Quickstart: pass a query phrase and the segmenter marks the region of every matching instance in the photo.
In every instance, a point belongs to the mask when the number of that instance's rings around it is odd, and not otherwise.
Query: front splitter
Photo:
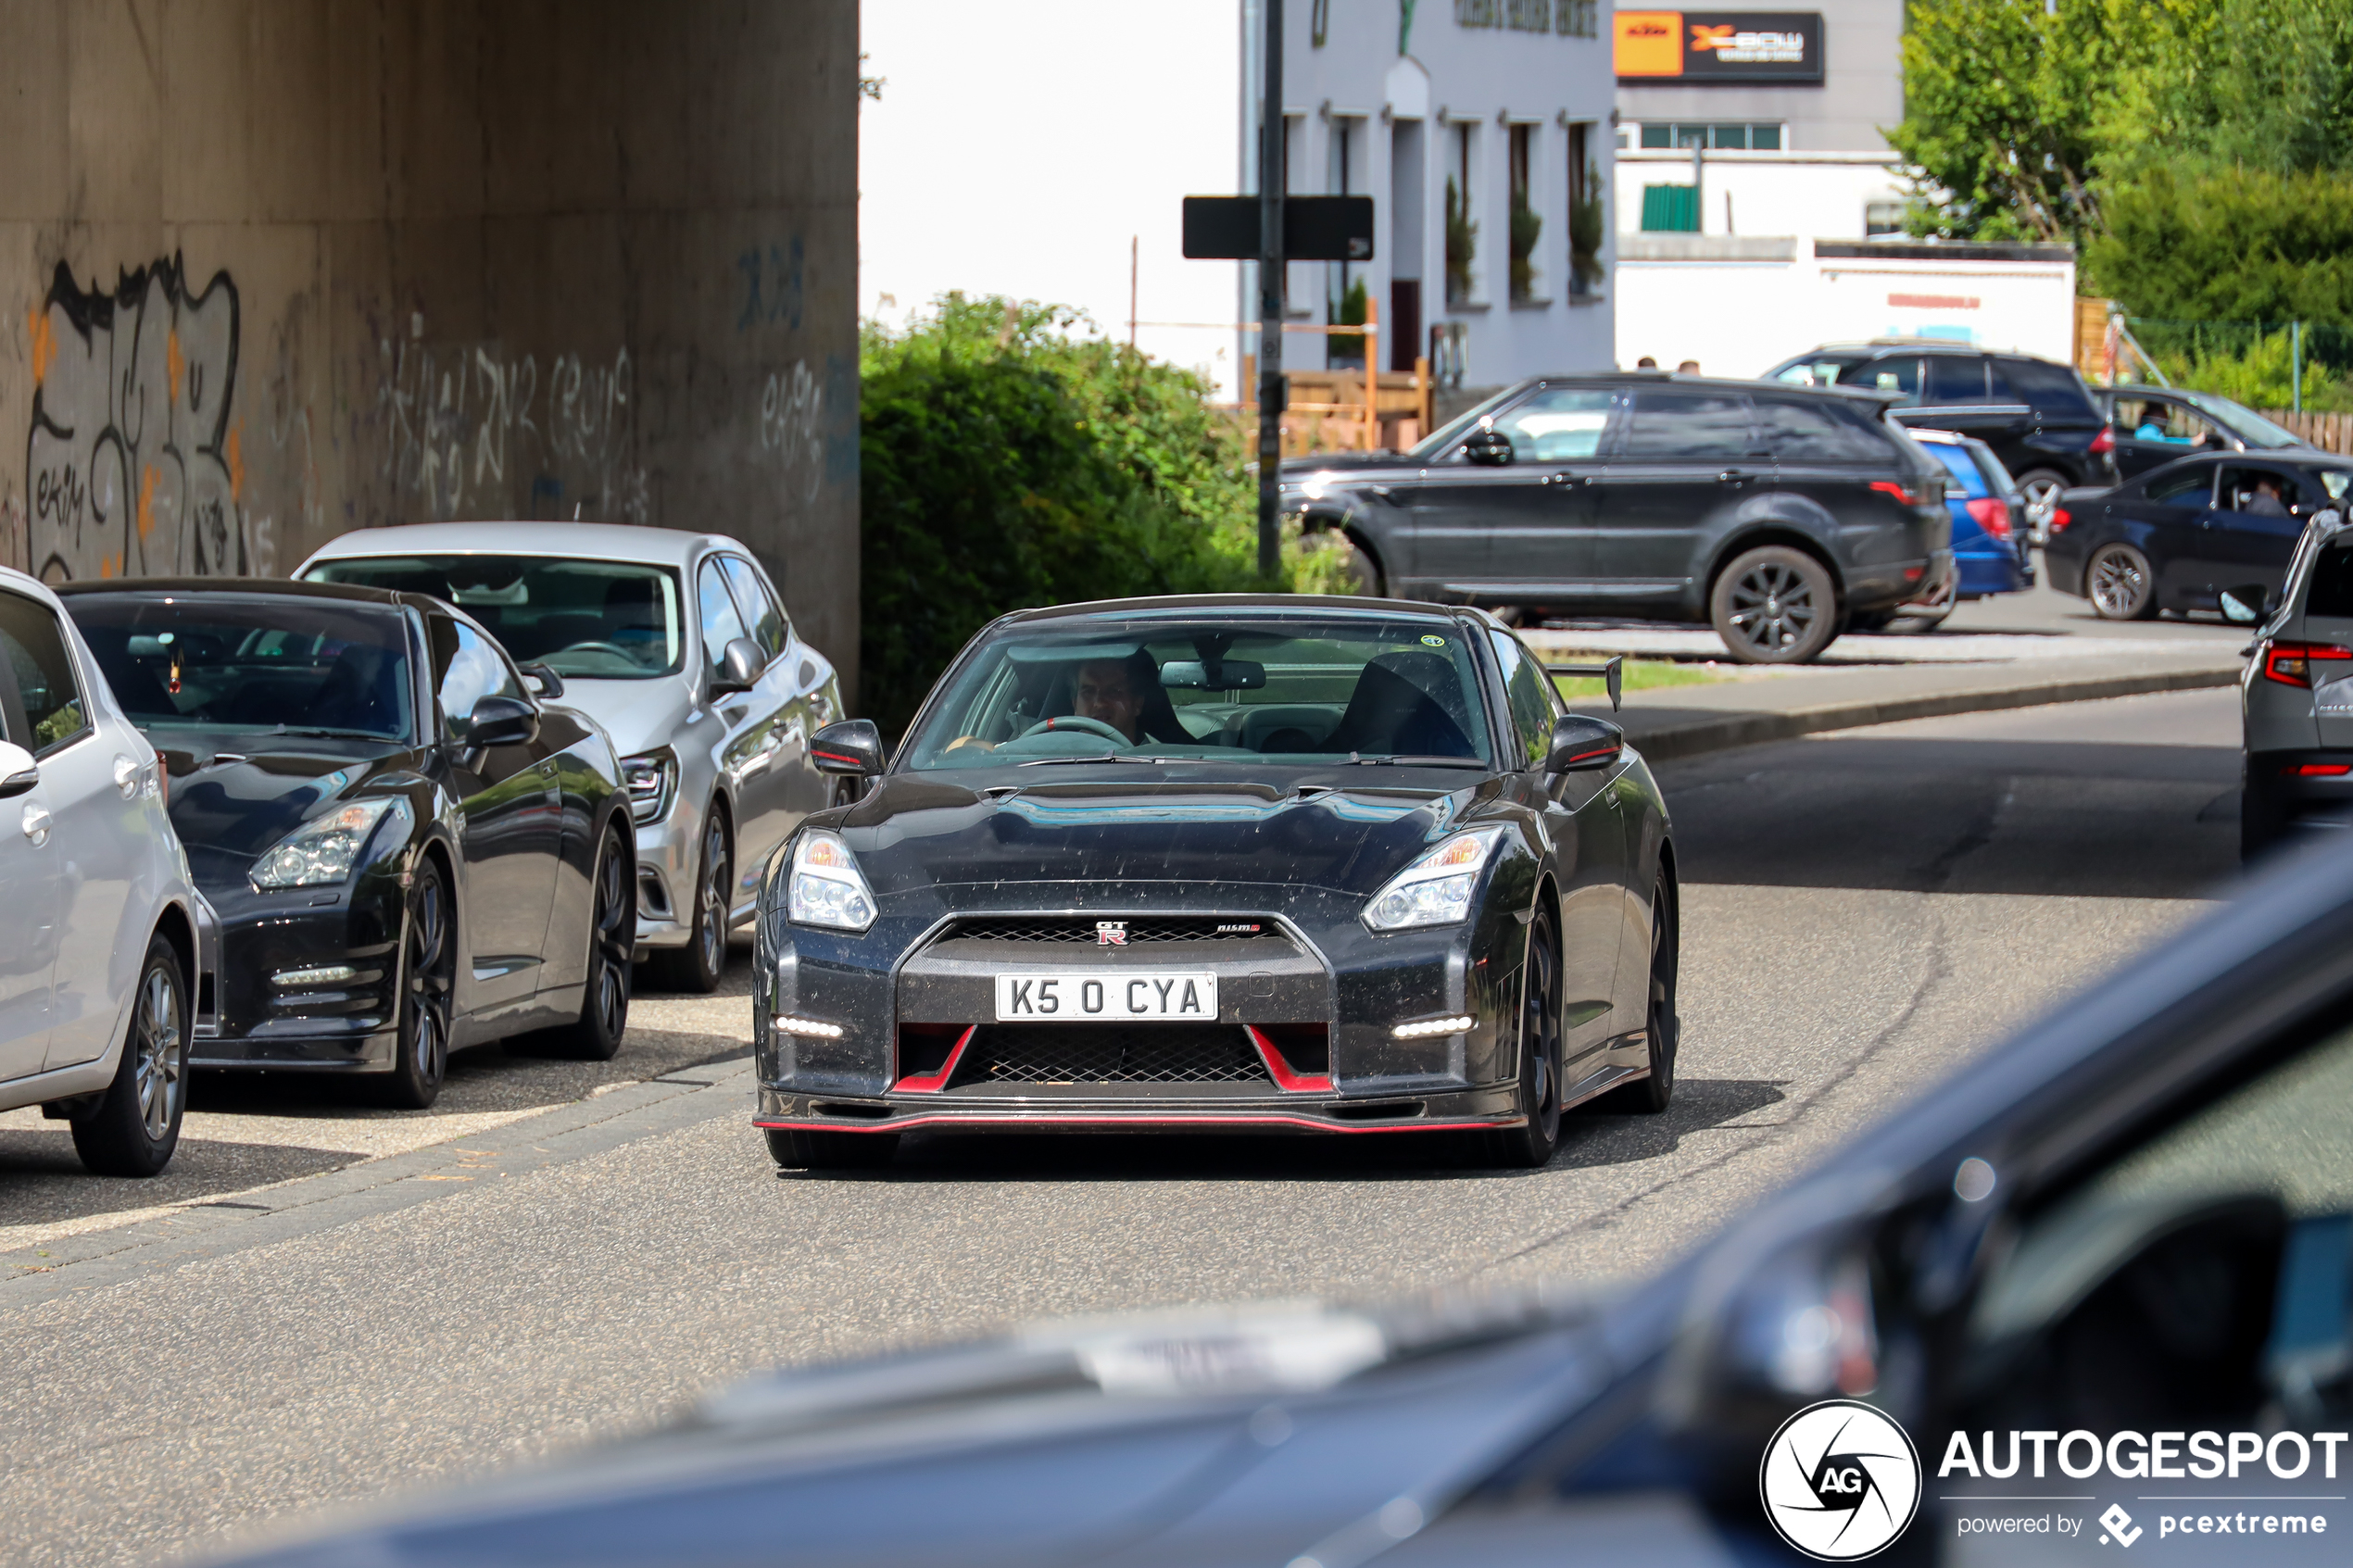
[[[936,1098],[807,1096],[761,1088],[754,1124],[763,1129],[884,1134],[919,1130],[1024,1133],[1130,1131],[1184,1133],[1349,1134],[1476,1131],[1525,1125],[1510,1085],[1489,1089],[1351,1098],[1329,1097],[1230,1104],[1068,1100],[1018,1103],[997,1099],[960,1104]]]

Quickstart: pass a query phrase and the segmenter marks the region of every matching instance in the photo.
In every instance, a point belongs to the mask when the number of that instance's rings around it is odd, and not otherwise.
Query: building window
[[[1688,184],[1654,184],[1644,186],[1641,230],[1647,232],[1698,232],[1701,227],[1697,187]]]
[[[1641,126],[1641,146],[1646,149],[1688,149],[1695,147],[1738,150],[1783,150],[1783,127],[1780,122],[1717,123],[1650,123]]]
[[[1905,233],[1906,205],[1902,201],[1881,200],[1867,203],[1865,210],[1865,230],[1867,237]]]
[[[1569,292],[1573,297],[1590,295],[1604,275],[1601,256],[1607,220],[1603,199],[1601,172],[1592,155],[1596,126],[1580,121],[1568,127],[1567,202],[1570,270]]]
[[[1539,127],[1528,124],[1513,124],[1509,128],[1509,282],[1511,302],[1517,304],[1538,303],[1535,254],[1543,221],[1533,204],[1532,165]]]
[[[1334,117],[1327,137],[1329,194],[1339,195],[1363,194],[1366,172],[1365,123],[1361,118]],[[1328,285],[1326,321],[1327,325],[1360,325],[1365,320],[1369,297],[1365,275],[1345,260],[1327,264]],[[1328,364],[1362,365],[1365,356],[1365,343],[1363,335],[1334,333],[1327,336]]]
[[[1477,209],[1472,193],[1477,189],[1477,125],[1458,121],[1452,126],[1454,140],[1453,167],[1448,175],[1445,200],[1445,253],[1447,298],[1450,305],[1475,303],[1478,298],[1476,258],[1478,225],[1474,215]]]

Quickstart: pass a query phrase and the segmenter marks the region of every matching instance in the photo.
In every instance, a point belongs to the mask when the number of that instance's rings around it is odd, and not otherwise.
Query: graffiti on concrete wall
[[[804,360],[795,360],[788,370],[770,373],[766,378],[760,407],[757,439],[761,452],[776,454],[782,468],[786,495],[797,495],[804,504],[815,501],[823,477],[824,443],[821,426],[824,390]]]
[[[239,337],[238,291],[226,271],[216,272],[199,292],[188,289],[182,260],[176,257],[120,275],[113,290],[82,289],[60,262],[44,303],[28,314],[33,390],[26,472],[26,558],[35,573],[55,582],[128,574],[237,574],[248,570],[249,550],[238,503],[244,481],[239,426],[233,420]]]
[[[434,345],[384,339],[376,406],[385,436],[383,476],[401,497],[419,500],[426,518],[569,511],[574,506],[601,520],[644,523],[653,521],[649,477],[634,460],[634,370],[625,347],[606,361],[573,353],[559,354],[543,370],[535,355],[511,356],[498,344]]]

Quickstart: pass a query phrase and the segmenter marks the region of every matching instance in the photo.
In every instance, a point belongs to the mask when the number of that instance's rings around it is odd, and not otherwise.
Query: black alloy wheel
[[[116,1073],[93,1110],[69,1122],[75,1149],[86,1170],[97,1174],[143,1178],[155,1176],[166,1167],[175,1150],[184,1109],[189,1033],[188,992],[179,955],[170,941],[159,933],[151,938],[137,982],[129,1026]]]
[[[816,1171],[880,1168],[892,1162],[900,1138],[896,1133],[845,1133],[770,1128],[763,1130],[772,1158],[779,1168]]]
[[[707,811],[693,899],[694,914],[688,941],[683,947],[662,950],[653,955],[659,979],[666,989],[705,995],[717,990],[724,972],[733,888],[732,857],[724,818],[715,802]]]
[[[457,947],[452,901],[437,860],[423,855],[413,869],[408,895],[400,974],[400,1009],[394,1066],[378,1085],[378,1097],[386,1106],[421,1110],[433,1105],[446,1079],[450,1047]]]
[[[1529,926],[1529,942],[1523,971],[1517,1036],[1519,1065],[1516,1108],[1526,1120],[1520,1127],[1497,1129],[1488,1134],[1487,1163],[1503,1168],[1533,1168],[1546,1165],[1558,1148],[1562,1117],[1563,1041],[1560,990],[1561,955],[1551,913],[1541,909]]]
[[[2151,618],[2158,608],[2153,570],[2145,554],[2128,544],[2113,543],[2095,550],[2085,567],[2085,595],[2098,617],[2113,621],[2138,621]]]
[[[1829,645],[1840,628],[1835,589],[1828,571],[1815,558],[1793,547],[1771,546],[1747,551],[1736,558],[1718,576],[1710,594],[1710,621],[1735,661],[1750,663],[1793,663],[1812,659]]]
[[[1670,1105],[1675,1085],[1676,1060],[1680,1043],[1680,1019],[1676,1006],[1679,935],[1674,886],[1663,870],[1654,890],[1650,972],[1645,1019],[1649,1076],[1610,1093],[1596,1109],[1616,1113],[1658,1114]]]
[[[552,1053],[574,1060],[607,1060],[616,1056],[625,1034],[631,997],[632,961],[635,937],[635,899],[629,848],[619,827],[608,831],[597,862],[581,1012],[576,1022],[552,1032]]]

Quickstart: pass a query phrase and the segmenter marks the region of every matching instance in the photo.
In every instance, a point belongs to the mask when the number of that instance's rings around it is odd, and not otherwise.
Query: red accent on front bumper
[[[1329,1074],[1301,1074],[1293,1072],[1280,1051],[1265,1035],[1255,1026],[1244,1025],[1248,1035],[1277,1086],[1287,1092],[1330,1092],[1333,1085]]]
[[[893,1085],[893,1092],[931,1094],[939,1092],[950,1079],[978,1026],[975,1024],[966,1027],[950,1050],[941,1067],[934,1073],[903,1077]]]

